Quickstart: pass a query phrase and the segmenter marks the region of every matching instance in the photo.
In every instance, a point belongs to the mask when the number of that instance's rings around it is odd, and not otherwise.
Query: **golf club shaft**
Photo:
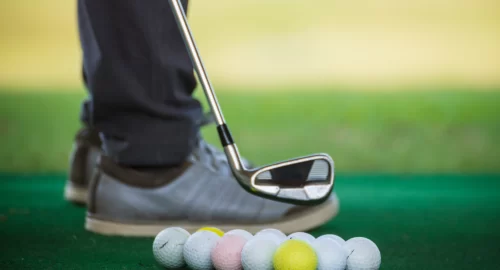
[[[188,23],[187,18],[181,3],[180,0],[168,0],[172,8],[174,15],[176,21],[182,37],[188,50],[188,52],[205,94],[208,100],[217,125],[217,129],[220,140],[232,168],[239,170],[243,168],[240,155],[236,145],[233,140],[230,132],[225,122],[220,105],[219,104],[207,74],[200,56]]]
[[[225,121],[219,104],[214,91],[210,82],[197,48],[188,23],[187,18],[181,3],[180,0],[168,0],[171,4],[174,14],[175,19],[177,23],[182,36],[193,64],[193,65],[206,96],[208,100],[212,111],[215,117],[215,120],[218,126],[221,126],[225,124]]]
[[[188,52],[197,75],[204,91],[205,95],[209,102],[210,107],[215,119],[221,143],[224,147],[234,144],[231,134],[226,124],[219,104],[212,86],[210,82],[202,61],[189,26],[186,15],[182,6],[180,0],[167,0],[170,2],[174,15],[176,21],[182,37],[188,50]]]

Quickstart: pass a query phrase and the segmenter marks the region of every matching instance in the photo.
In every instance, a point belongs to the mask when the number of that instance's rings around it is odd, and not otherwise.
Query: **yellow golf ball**
[[[288,240],[281,244],[278,248],[275,253],[273,257],[273,264],[275,270],[315,270],[317,267],[317,256],[313,248],[309,244],[304,241],[300,240]]]
[[[224,234],[225,233],[221,230],[217,228],[213,227],[203,227],[198,230],[199,231],[210,231],[215,233],[219,236],[222,237]]]

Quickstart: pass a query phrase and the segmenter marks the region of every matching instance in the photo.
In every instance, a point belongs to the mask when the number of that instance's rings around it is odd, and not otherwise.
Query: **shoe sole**
[[[212,227],[216,227],[224,231],[236,229],[243,229],[253,234],[265,228],[275,228],[287,234],[300,231],[307,231],[323,225],[338,214],[339,208],[339,200],[336,198],[327,203],[317,206],[312,207],[309,211],[299,215],[290,216],[285,219],[269,223],[259,224],[248,224],[208,223],[198,223],[187,221],[168,222],[160,224],[150,224],[146,225],[140,224],[130,224],[101,220],[88,215],[86,218],[86,222],[85,226],[86,230],[103,235],[135,237],[153,237],[167,227],[181,227],[192,233],[198,230],[199,228],[208,226]]]
[[[64,196],[66,200],[76,204],[86,205],[87,203],[87,198],[88,192],[87,188],[79,187],[74,185],[69,181],[66,182],[64,193]]]

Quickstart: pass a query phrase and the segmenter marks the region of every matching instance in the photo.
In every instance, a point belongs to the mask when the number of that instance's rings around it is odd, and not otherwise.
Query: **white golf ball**
[[[335,241],[341,246],[343,246],[344,245],[346,241],[342,238],[336,235],[332,234],[325,234],[327,235],[323,235],[317,238],[318,239],[322,239],[326,238],[331,239]]]
[[[286,238],[281,238],[278,236],[274,234],[261,234],[253,237],[252,239],[259,238],[270,240],[274,242],[279,245],[280,244],[286,240]]]
[[[198,231],[191,235],[187,240],[184,245],[183,251],[184,255],[184,259],[187,265],[190,269],[197,270],[204,270],[213,269],[211,254],[212,250],[215,246],[220,238],[217,234],[211,231]]]
[[[348,240],[343,247],[347,253],[347,270],[379,270],[381,263],[381,255],[380,251],[377,246],[374,242],[366,238],[362,237],[356,237]]]
[[[235,229],[230,231],[229,231],[224,234],[225,235],[237,235],[241,236],[247,240],[250,240],[253,236],[250,232],[240,229]]]
[[[310,244],[315,240],[315,237],[310,234],[303,232],[297,232],[290,234],[287,238],[287,239],[291,239],[300,240],[304,241]]]
[[[287,238],[286,234],[285,234],[279,230],[270,228],[266,229],[264,229],[255,234],[255,237],[268,236],[270,235],[273,236],[273,239],[278,239],[279,243],[281,243],[288,239]]]
[[[273,270],[273,257],[275,252],[279,245],[274,239],[277,239],[277,236],[273,235],[269,235],[273,237],[268,239],[266,235],[261,235],[261,236],[253,238],[247,242],[243,248],[241,255],[241,259],[242,265],[244,270]]]
[[[178,227],[170,227],[172,228],[167,228],[162,231],[158,233],[154,240],[153,245],[153,253],[156,260],[161,266],[168,268],[177,268],[184,267],[185,263],[183,255],[183,247],[185,243],[190,235],[190,233],[183,229]]]
[[[319,238],[314,240],[312,246],[316,252],[318,259],[318,263],[317,270],[343,270],[346,268],[347,260],[347,254],[344,248],[339,245],[336,241],[330,238]]]

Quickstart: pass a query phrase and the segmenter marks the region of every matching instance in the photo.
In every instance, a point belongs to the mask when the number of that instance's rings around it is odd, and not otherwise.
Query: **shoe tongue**
[[[215,123],[215,120],[211,111],[209,112],[204,114],[200,120],[199,120],[198,124],[200,128],[211,124]]]

